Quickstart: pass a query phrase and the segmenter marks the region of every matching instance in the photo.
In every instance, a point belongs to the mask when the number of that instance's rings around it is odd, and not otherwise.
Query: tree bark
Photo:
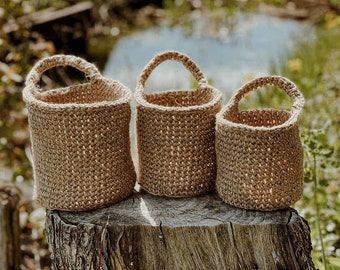
[[[214,194],[210,194],[192,198],[182,199],[173,199],[153,196],[148,194],[136,193],[124,201],[106,208],[83,212],[48,211],[46,224],[48,240],[54,269],[144,269],[148,270],[173,269],[207,269],[211,270],[220,269],[266,269],[270,270],[279,269],[315,269],[311,257],[310,229],[307,222],[292,208],[278,211],[268,212],[252,211],[235,208],[224,203]]]
[[[20,235],[19,212],[19,200],[20,202],[19,190],[10,183],[4,182],[0,184],[0,269],[7,270],[20,270]]]

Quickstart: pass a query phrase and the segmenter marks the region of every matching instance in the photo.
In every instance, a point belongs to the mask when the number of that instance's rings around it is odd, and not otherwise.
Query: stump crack
[[[164,247],[166,258],[165,260],[166,262],[163,269],[165,270],[166,269],[166,265],[168,265],[169,257],[169,251],[168,246],[166,240],[165,234],[164,234],[162,225],[162,221],[160,221],[159,228],[159,237]]]
[[[160,221],[159,228],[159,237],[162,242],[164,246],[165,250],[167,250],[167,245],[165,237],[162,226],[162,221]]]
[[[187,249],[190,255],[191,261],[192,261],[194,266],[195,266],[195,269],[202,269],[196,264],[196,260],[194,258],[193,252],[190,247],[188,243],[188,240],[184,232],[184,230],[185,229],[181,228],[181,233],[183,236],[184,242]]]
[[[233,223],[230,223],[230,227],[231,231],[232,241],[236,256],[237,256],[238,260],[239,267],[242,267],[240,262],[244,262],[243,261],[242,255],[241,255],[238,247],[236,243],[236,238],[235,236]]]
[[[316,269],[312,260],[311,253],[312,248],[310,236],[310,228],[307,222],[303,218],[298,215],[297,211],[292,214],[293,218],[295,222],[291,224],[289,221],[287,225],[288,236],[295,249],[293,253],[299,265],[303,267],[307,270],[311,270]]]

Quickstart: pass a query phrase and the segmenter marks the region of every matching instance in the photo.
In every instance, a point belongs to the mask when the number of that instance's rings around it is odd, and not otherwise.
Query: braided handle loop
[[[25,81],[26,86],[33,85],[37,85],[39,82],[43,73],[49,69],[60,66],[70,66],[75,68],[83,72],[86,76],[92,80],[93,78],[101,76],[99,71],[96,66],[92,64],[81,58],[71,55],[65,55],[61,54],[45,58],[41,60],[36,63],[27,76],[26,83]]]
[[[252,91],[256,90],[261,87],[273,85],[285,91],[288,96],[292,98],[293,104],[291,109],[292,115],[299,115],[303,107],[304,103],[304,98],[302,94],[294,83],[287,79],[283,77],[279,76],[267,76],[265,77],[260,77],[253,80],[241,87],[231,99],[227,110],[233,114],[237,114],[238,112],[239,103],[244,96],[248,93]]]
[[[168,60],[174,60],[182,63],[191,73],[198,82],[198,83],[200,87],[205,86],[207,85],[207,81],[204,75],[196,64],[186,55],[176,51],[167,51],[156,55],[145,67],[140,75],[140,79],[137,85],[137,90],[143,92],[146,81],[154,69],[163,62],[167,61]]]

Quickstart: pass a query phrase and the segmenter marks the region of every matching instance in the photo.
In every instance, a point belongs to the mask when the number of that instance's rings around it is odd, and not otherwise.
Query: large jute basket
[[[271,76],[258,78],[244,85],[231,99],[227,105],[216,116],[216,139],[217,173],[216,188],[222,200],[229,204],[242,208],[267,211],[286,208],[301,198],[303,190],[303,152],[299,136],[298,119],[304,103],[304,98],[293,82],[279,76]],[[291,111],[272,109],[260,109],[240,111],[238,107],[240,101],[248,92],[270,85],[275,86],[285,91],[293,100]]]
[[[23,97],[27,106],[32,148],[35,185],[35,197],[42,206],[48,209],[68,210],[77,211],[93,209],[117,202],[129,196],[133,190],[136,178],[130,152],[129,125],[131,115],[130,102],[132,95],[129,89],[116,81],[103,78],[96,67],[81,58],[68,55],[56,55],[39,61],[28,74],[23,92]],[[56,66],[71,66],[83,72],[88,79],[87,82],[58,89],[43,91],[38,86],[44,72]]]
[[[136,89],[135,96],[137,104],[137,140],[139,160],[139,182],[142,188],[151,194],[172,197],[191,197],[214,189],[216,173],[216,160],[214,147],[215,131],[215,115],[220,110],[222,96],[220,92],[209,85],[203,74],[195,63],[186,55],[171,50],[157,55],[149,62],[142,72]],[[198,82],[198,89],[186,90],[172,90],[148,94],[144,92],[145,83],[151,73],[158,65],[167,60],[174,60],[183,64],[192,74]]]

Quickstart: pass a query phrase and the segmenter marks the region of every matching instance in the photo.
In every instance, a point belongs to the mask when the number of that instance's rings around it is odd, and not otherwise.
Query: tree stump
[[[11,183],[5,182],[0,183],[0,269],[5,270],[20,270],[20,235],[19,212],[19,208],[20,194],[18,189],[14,187]]]
[[[46,224],[48,240],[54,269],[144,269],[148,270],[173,269],[207,269],[211,270],[222,269],[234,270],[239,269],[287,269],[291,270],[300,269],[315,269],[311,256],[310,229],[307,222],[292,208],[270,212],[253,211],[235,208],[224,203],[214,194],[210,194],[192,198],[182,199],[174,199],[154,196],[144,193],[135,193],[129,198],[117,204],[97,210],[82,212],[48,211]]]

